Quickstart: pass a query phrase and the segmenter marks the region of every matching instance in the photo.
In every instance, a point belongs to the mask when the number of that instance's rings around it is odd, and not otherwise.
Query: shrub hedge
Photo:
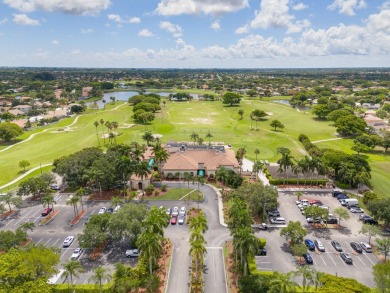
[[[73,288],[72,292],[79,293],[86,293],[99,292],[100,287],[93,284],[78,284],[73,286]],[[67,282],[63,284],[59,284],[53,285],[53,292],[56,293],[63,293],[61,292],[68,293],[69,291]],[[114,292],[114,282],[109,282],[111,283],[104,284],[102,287],[102,292],[105,293],[109,293]]]

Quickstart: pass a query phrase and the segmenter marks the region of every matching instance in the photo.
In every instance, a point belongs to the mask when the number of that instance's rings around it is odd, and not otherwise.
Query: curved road
[[[222,247],[223,243],[231,238],[229,230],[220,224],[219,216],[218,199],[217,195],[213,188],[207,185],[200,186],[200,190],[204,193],[205,197],[204,201],[200,203],[200,207],[204,212],[208,222],[208,229],[205,234],[207,254],[205,255],[204,278],[205,283],[204,288],[204,292],[227,292],[227,284],[225,276],[225,272]],[[190,248],[189,241],[189,232],[188,225],[170,226],[165,231],[165,236],[171,239],[174,244],[174,250],[169,275],[169,280],[166,292],[185,293],[189,292],[190,257],[189,252]],[[154,205],[169,205],[186,206],[187,210],[192,207],[197,208],[197,202],[183,200],[175,202],[169,201],[156,201],[150,202]],[[180,187],[179,183],[163,183],[170,187]],[[190,188],[198,188],[197,184],[193,185],[190,183]],[[182,183],[181,187],[188,187]]]

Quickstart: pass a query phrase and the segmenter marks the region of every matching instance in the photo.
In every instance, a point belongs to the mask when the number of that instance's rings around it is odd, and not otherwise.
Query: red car
[[[178,216],[173,215],[171,218],[171,221],[170,221],[172,225],[176,224],[177,222]]]
[[[45,216],[44,217],[48,215],[52,212],[53,209],[51,208],[47,208],[42,211],[41,216]]]

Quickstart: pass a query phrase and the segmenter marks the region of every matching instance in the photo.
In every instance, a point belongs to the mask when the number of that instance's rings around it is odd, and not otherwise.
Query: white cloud
[[[370,15],[367,21],[367,25],[369,29],[371,29],[374,33],[377,31],[381,31],[385,32],[390,33],[390,9],[386,9],[388,10],[384,10],[377,14],[374,14]]]
[[[25,14],[13,14],[13,22],[19,25],[24,25],[35,26],[40,25],[40,22],[37,20],[32,19]]]
[[[214,21],[211,25],[210,27],[215,31],[217,31],[221,30],[221,27],[218,21]]]
[[[0,25],[5,24],[7,21],[8,23],[8,18],[3,18],[5,19],[0,20]]]
[[[172,34],[175,38],[182,36],[183,30],[179,25],[175,25],[167,21],[162,21],[159,26],[160,28]]]
[[[271,0],[262,0],[260,6],[260,10],[255,12],[255,18],[250,22],[250,27],[256,29],[260,28],[264,29],[273,28],[287,28],[287,33],[297,33],[310,26],[310,22],[306,20],[295,21],[295,17],[289,13],[289,4],[291,0],[281,0],[277,1]]]
[[[141,21],[142,20],[138,17],[134,17],[130,19],[129,22],[132,23],[140,23]]]
[[[367,7],[365,0],[334,0],[334,2],[330,5],[328,7],[329,10],[333,10],[338,9],[339,14],[343,14],[351,16],[355,15],[355,10],[358,9],[362,9]]]
[[[154,34],[147,29],[143,29],[138,32],[138,36],[143,37],[152,37],[153,35]]]
[[[58,45],[59,43],[59,41],[57,40],[52,40],[51,44],[52,43],[54,45]]]
[[[89,34],[94,32],[94,29],[92,28],[89,28],[85,29],[81,29],[81,33],[84,34]]]
[[[248,33],[250,28],[249,27],[248,25],[244,25],[244,26],[237,28],[235,31],[236,34],[243,34]]]
[[[292,7],[293,10],[298,11],[303,10],[307,8],[308,8],[308,6],[301,2],[297,4]]]
[[[114,14],[110,14],[106,16],[109,18],[107,19],[112,20],[119,23],[122,22],[122,19],[120,15]]]
[[[161,0],[156,10],[158,14],[167,16],[171,15],[192,14],[208,14],[217,15],[229,13],[234,12],[250,6],[249,5],[248,0],[215,0],[211,1],[203,0]]]
[[[111,2],[110,0],[4,0],[4,3],[10,7],[18,10],[24,12],[30,12],[38,10],[41,10],[49,12],[61,12],[71,14],[83,15],[88,14],[96,15],[101,11],[106,9],[110,6]]]

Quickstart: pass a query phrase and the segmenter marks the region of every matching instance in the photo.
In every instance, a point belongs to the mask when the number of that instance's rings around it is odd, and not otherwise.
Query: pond
[[[272,100],[272,102],[273,102],[286,105],[290,105],[289,100],[285,100],[281,99],[280,100],[276,99],[278,100]],[[312,109],[313,108],[306,106],[302,107],[295,107],[298,108],[299,110],[308,111]]]
[[[103,100],[105,100],[107,104],[108,103],[112,102],[110,98],[111,97],[115,97],[115,101],[127,101],[131,97],[139,94],[139,92],[135,91],[122,91],[118,92],[114,92],[106,93],[104,94],[102,99],[97,101],[91,102],[86,103],[87,107],[96,104],[99,109],[104,108],[104,105]],[[168,96],[173,93],[167,92],[157,92],[155,93],[163,97],[168,97]],[[199,95],[197,94],[190,93],[190,94],[195,100],[199,99]],[[151,92],[145,92],[147,94]]]

